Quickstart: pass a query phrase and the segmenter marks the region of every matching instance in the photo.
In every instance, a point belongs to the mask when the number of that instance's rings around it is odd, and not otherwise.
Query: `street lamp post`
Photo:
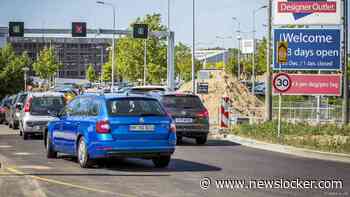
[[[24,71],[24,91],[27,91],[27,73],[29,70],[29,68],[28,67],[24,67],[22,70]]]
[[[237,34],[238,32],[237,39],[238,45],[237,60],[237,80],[240,80],[240,62],[241,46],[241,31],[240,27],[241,23],[240,22],[237,18],[238,17],[233,17],[232,19],[237,22],[238,27]]]
[[[193,16],[192,20],[193,18],[192,40],[192,70],[191,68],[192,72],[192,91],[195,95],[196,91],[195,86],[196,86],[195,77],[195,0],[192,1],[193,9]]]
[[[116,13],[114,4],[102,1],[97,1],[97,4],[106,5],[112,7],[113,11],[113,29],[114,31],[112,37],[112,66],[111,83],[111,92],[114,93],[114,76],[115,70],[114,66],[115,58],[115,30],[116,22],[115,17]]]
[[[255,92],[255,57],[256,49],[255,32],[256,32],[255,27],[255,21],[256,13],[261,10],[266,8],[269,6],[264,5],[257,9],[253,10],[253,32],[252,30],[253,38],[253,47],[252,64],[252,93],[254,96]]]
[[[146,85],[147,77],[147,39],[145,39],[144,42],[144,68],[143,81],[143,85]]]

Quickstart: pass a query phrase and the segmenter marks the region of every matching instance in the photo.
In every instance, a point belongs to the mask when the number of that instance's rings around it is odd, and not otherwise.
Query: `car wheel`
[[[13,125],[13,129],[18,129],[18,122],[17,125],[14,121]]]
[[[182,144],[183,137],[181,136],[177,136],[176,141],[177,145]]]
[[[50,136],[46,134],[46,154],[47,158],[57,158],[57,152],[55,151],[54,150],[52,147]]]
[[[84,138],[85,137],[81,137],[79,141],[78,150],[78,161],[82,169],[83,168],[89,168],[91,165],[91,159],[90,161],[86,145]]]
[[[196,138],[196,143],[199,145],[204,145],[207,141],[207,135],[199,137]]]
[[[160,156],[156,158],[154,158],[152,159],[153,163],[154,163],[155,167],[160,168],[165,168],[169,165],[171,158],[171,156]]]
[[[23,136],[22,134],[23,140],[28,140],[29,138],[29,134],[28,134],[24,132],[23,131]]]
[[[22,123],[19,123],[19,135],[22,136],[23,134],[23,128]]]

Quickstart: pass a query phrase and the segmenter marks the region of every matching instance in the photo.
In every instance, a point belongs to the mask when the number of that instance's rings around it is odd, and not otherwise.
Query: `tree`
[[[16,55],[11,45],[7,44],[1,49],[0,50],[0,96],[1,98],[7,95],[13,94],[23,90],[24,82],[24,73],[23,68],[30,65],[30,60],[26,52],[25,52],[20,55]]]
[[[90,64],[88,65],[87,74],[87,79],[91,82],[97,81],[96,80],[96,73],[94,68],[92,64]]]
[[[131,81],[136,81],[143,78],[144,56],[144,39],[135,39],[130,36],[126,36],[117,40],[116,45],[116,63],[115,61],[116,72],[115,79],[121,80],[125,79]],[[150,83],[160,83],[162,78],[166,78],[167,52],[165,40],[161,40],[152,36],[147,39],[147,65],[148,69],[147,80]],[[144,23],[149,25],[149,31],[165,31],[166,27],[163,25],[161,25],[161,19],[160,14],[154,14],[152,15],[147,15],[143,18],[137,18],[134,23],[130,24],[130,29],[132,28],[132,24],[137,23]],[[103,67],[103,81],[109,81],[111,77],[111,72],[112,68],[111,63],[111,55],[109,55],[109,60]]]
[[[50,81],[56,73],[61,66],[62,68],[62,65],[58,63],[54,50],[52,47],[48,48],[45,47],[40,53],[38,58],[34,64],[33,65],[33,69],[38,76],[42,79],[48,80]]]

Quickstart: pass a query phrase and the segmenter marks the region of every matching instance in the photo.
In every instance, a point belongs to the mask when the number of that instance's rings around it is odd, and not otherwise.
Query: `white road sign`
[[[336,25],[341,24],[341,11],[342,5],[341,0],[287,0],[273,0],[273,24],[276,25]]]
[[[252,54],[254,51],[254,40],[250,39],[252,40],[248,39],[250,40],[243,40],[241,41],[241,45],[242,49],[241,49],[243,54]]]

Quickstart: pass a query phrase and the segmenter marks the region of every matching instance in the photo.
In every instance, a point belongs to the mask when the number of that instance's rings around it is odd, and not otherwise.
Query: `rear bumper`
[[[180,125],[178,126],[177,127],[177,136],[192,137],[200,137],[208,134],[209,132],[209,126],[205,125],[194,126],[186,125]]]
[[[129,157],[148,158],[152,158],[158,156],[166,155],[170,155],[174,153],[175,149],[176,140],[156,140],[152,141],[140,140],[119,140],[121,141],[105,142],[93,142],[89,144],[88,148],[89,156],[93,159],[98,158],[121,157]]]

